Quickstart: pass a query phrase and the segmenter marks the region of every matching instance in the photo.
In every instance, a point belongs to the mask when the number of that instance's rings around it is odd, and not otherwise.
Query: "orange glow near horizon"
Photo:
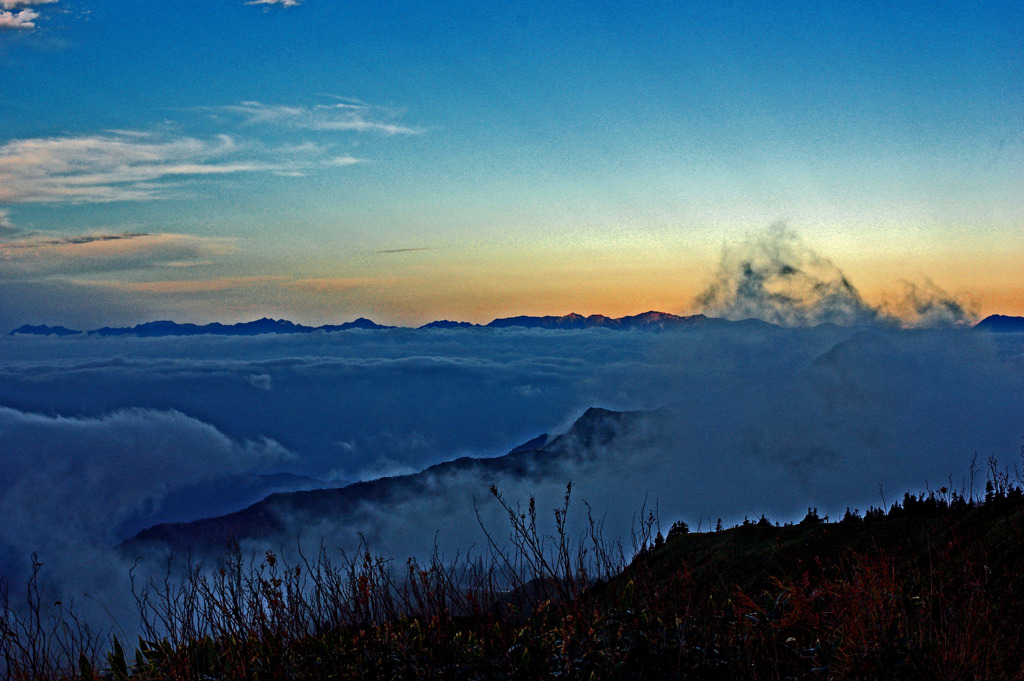
[[[238,322],[269,315],[311,325],[345,322],[363,316],[385,325],[416,326],[442,318],[484,324],[497,318],[524,315],[598,314],[616,318],[652,310],[679,315],[702,313],[697,298],[715,278],[722,254],[707,250],[712,245],[623,239],[612,242],[553,244],[538,252],[506,243],[469,247],[371,255],[338,262],[326,258],[295,261],[268,259],[255,265],[240,260],[229,270],[210,267],[199,261],[192,268],[172,267],[173,259],[127,280],[123,276],[74,278],[70,284],[127,293],[147,318],[132,323],[170,317],[190,322]],[[891,312],[893,303],[906,293],[909,281],[920,288],[936,287],[980,318],[993,314],[1024,315],[1024,285],[1017,271],[1018,255],[1006,250],[984,259],[979,254],[898,250],[881,253],[842,248],[843,243],[816,244],[848,278],[868,305]],[[77,247],[89,251],[143,247],[160,239],[144,237]],[[166,275],[173,271],[193,275],[170,279]]]

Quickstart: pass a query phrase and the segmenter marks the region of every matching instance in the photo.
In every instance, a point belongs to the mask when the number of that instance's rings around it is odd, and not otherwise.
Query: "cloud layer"
[[[540,434],[564,431],[588,406],[662,411],[640,419],[578,461],[573,459],[540,474],[506,473],[490,479],[515,500],[537,494],[541,510],[556,506],[568,478],[577,483],[577,500],[590,502],[614,536],[625,537],[643,500],[656,504],[666,525],[679,518],[706,527],[718,517],[732,523],[764,512],[777,519],[797,519],[809,504],[835,516],[848,506],[880,505],[879,484],[890,501],[910,488],[965,485],[970,457],[1015,459],[1024,429],[1024,347],[1019,337],[997,337],[960,329],[904,330],[891,326],[788,328],[741,326],[655,334],[589,331],[469,330],[346,332],[295,336],[158,338],[0,337],[0,510],[9,521],[0,534],[0,562],[8,574],[22,574],[30,551],[38,551],[72,593],[126,574],[127,566],[109,549],[120,537],[117,530],[152,516],[174,491],[202,484],[212,490],[240,471],[283,470],[324,480],[354,480],[413,471],[461,455],[494,456]],[[469,470],[437,478],[411,495],[329,516],[295,515],[287,529],[316,544],[322,535],[332,547],[353,547],[360,532],[379,550],[399,556],[431,551],[436,531],[447,552],[480,538],[472,499],[480,499],[484,521],[501,528],[500,510],[486,502],[488,481]],[[197,518],[213,508],[196,502],[190,510]],[[62,556],[88,556],[73,567]],[[293,535],[272,541],[293,548]]]
[[[5,520],[0,530],[0,575],[17,584],[26,578],[30,554],[36,554],[46,567],[45,577],[59,598],[91,594],[85,611],[102,611],[124,601],[128,566],[110,547],[122,538],[123,528],[158,513],[165,497],[178,491],[219,481],[228,492],[239,474],[267,469],[287,461],[290,454],[273,441],[234,442],[214,428],[173,410],[126,409],[97,417],[61,417],[0,407],[0,512]]]
[[[737,329],[644,336],[598,332],[514,333],[460,332],[460,350],[449,358],[376,360],[348,366],[345,379],[323,358],[315,373],[335,376],[313,388],[347,405],[330,417],[306,400],[305,417],[324,427],[350,417],[353,425],[334,442],[341,460],[375,454],[353,472],[358,479],[405,473],[422,468],[441,436],[442,422],[427,422],[438,415],[461,426],[454,441],[480,438],[471,422],[495,426],[509,409],[522,410],[533,400],[547,412],[548,431],[563,431],[582,411],[565,406],[595,402],[620,408],[663,406],[658,410],[611,423],[604,438],[579,438],[564,455],[552,450],[542,468],[497,470],[471,464],[431,475],[381,502],[369,501],[322,515],[310,508],[275,502],[281,533],[246,545],[259,552],[268,546],[290,553],[300,533],[313,550],[323,537],[329,546],[352,548],[361,536],[387,555],[426,555],[437,545],[450,555],[484,541],[476,516],[478,510],[491,531],[504,528],[500,510],[488,499],[487,488],[495,483],[510,500],[536,496],[541,511],[558,506],[567,479],[574,482],[577,505],[574,532],[585,519],[580,502],[588,501],[605,520],[609,536],[628,540],[635,515],[645,499],[658,510],[666,527],[677,518],[707,529],[720,517],[728,524],[765,513],[774,520],[798,520],[810,505],[836,518],[849,506],[863,509],[900,497],[905,491],[945,485],[969,491],[968,466],[976,452],[982,466],[989,455],[1013,462],[1019,447],[1024,408],[1014,396],[1024,391],[1024,347],[1017,338],[994,346],[988,336],[955,330],[905,331],[889,327],[797,329]],[[280,364],[251,369],[250,384],[267,401],[278,391],[300,400],[295,377]],[[343,384],[364,385],[378,419],[369,438],[352,427],[375,417],[351,409]],[[438,340],[388,332],[383,337],[412,353],[444,346]],[[385,378],[399,367],[403,380],[396,384]],[[488,396],[473,392],[473,382],[486,384]],[[411,406],[404,390],[410,390],[423,402]],[[547,384],[539,377],[541,363],[547,366]],[[472,382],[459,375],[473,365]],[[377,402],[372,393],[387,394],[387,402]],[[572,349],[553,353],[556,343]],[[564,362],[571,353],[580,364]]]

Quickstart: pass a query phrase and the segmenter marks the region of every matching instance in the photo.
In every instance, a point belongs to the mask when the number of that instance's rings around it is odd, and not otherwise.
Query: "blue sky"
[[[810,248],[835,262],[874,304],[892,297],[904,281],[925,282],[971,301],[979,313],[1024,313],[1019,263],[1024,251],[1024,8],[1015,3],[643,3],[523,2],[495,7],[453,2],[351,3],[323,0],[118,3],[86,0],[1,0],[0,22],[0,323],[135,323],[165,316],[184,321],[239,320],[265,315],[322,323],[365,315],[386,323],[417,323],[444,317],[484,321],[507,314],[691,312],[727,246],[784,220]]]

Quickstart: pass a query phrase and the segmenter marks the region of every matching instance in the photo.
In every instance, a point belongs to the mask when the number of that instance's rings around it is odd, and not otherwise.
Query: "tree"
[[[689,533],[689,525],[684,521],[680,520],[672,524],[667,537],[670,539],[676,536],[681,536]]]
[[[808,508],[807,514],[801,522],[800,524],[817,524],[821,522],[821,519],[818,514],[816,506],[813,508]]]

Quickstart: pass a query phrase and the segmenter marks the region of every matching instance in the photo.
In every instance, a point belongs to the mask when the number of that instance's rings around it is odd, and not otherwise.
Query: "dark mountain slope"
[[[148,544],[161,544],[175,550],[221,548],[230,541],[274,536],[292,531],[291,521],[297,517],[314,519],[346,517],[356,513],[361,505],[368,503],[384,507],[410,499],[444,493],[444,480],[467,474],[480,481],[484,489],[491,479],[500,475],[526,479],[538,479],[555,474],[564,466],[591,458],[615,437],[638,426],[638,418],[644,412],[617,412],[591,407],[563,434],[553,437],[543,435],[515,448],[508,454],[492,458],[464,457],[432,466],[418,473],[369,480],[338,488],[273,494],[261,501],[235,513],[183,523],[160,524],[142,531],[124,544],[129,550],[136,551]]]
[[[998,315],[998,314],[988,317],[977,323],[973,328],[977,330],[982,331],[1001,333],[1020,333],[1024,332],[1024,317]]]
[[[31,335],[50,335],[63,336],[81,334],[83,331],[70,329],[63,326],[53,326],[41,325],[35,326],[27,324],[11,331],[8,335],[12,336],[20,334]]]
[[[708,318],[703,315],[679,316],[661,312],[650,311],[641,314],[616,318],[599,315],[584,316],[574,313],[562,316],[520,316],[496,319],[484,326],[460,321],[439,320],[422,325],[418,329],[525,328],[564,330],[578,330],[596,328],[619,330],[663,331],[673,329],[739,324],[747,327],[772,325],[762,321],[750,319],[737,322],[721,319]],[[355,329],[375,330],[398,328],[379,324],[363,317],[337,325],[306,326],[282,319],[261,318],[250,322],[227,324],[217,322],[201,325],[163,320],[144,323],[129,327],[104,327],[88,331],[89,335],[118,337],[123,336],[150,337],[210,335],[234,336],[252,336],[266,334],[312,333],[316,331],[333,332]],[[49,335],[69,335],[83,332],[59,327],[23,325],[8,334]]]

